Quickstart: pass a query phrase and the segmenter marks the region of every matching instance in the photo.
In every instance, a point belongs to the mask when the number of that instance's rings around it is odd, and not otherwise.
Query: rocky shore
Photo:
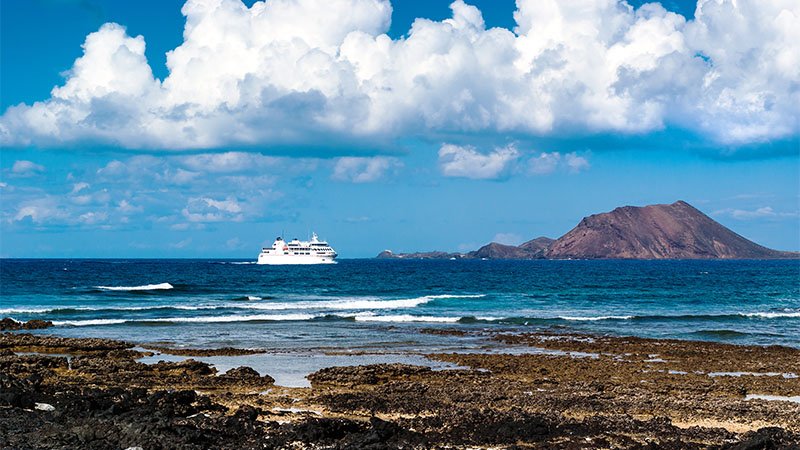
[[[193,360],[147,364],[137,361],[151,352],[131,343],[99,339],[80,339],[7,332],[0,334],[0,448],[27,449],[81,449],[432,448],[708,448],[755,449],[800,448],[800,350],[782,347],[749,347],[699,342],[550,334],[492,334],[499,348],[512,343],[516,353],[430,354],[431,358],[463,365],[465,370],[441,370],[398,364],[327,368],[309,375],[311,388],[276,387],[273,379],[244,366],[221,374],[212,366]],[[197,353],[201,354],[238,354],[234,348]]]

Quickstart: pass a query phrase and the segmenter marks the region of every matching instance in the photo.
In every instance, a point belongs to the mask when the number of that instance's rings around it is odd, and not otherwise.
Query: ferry
[[[328,242],[319,240],[317,234],[313,233],[310,241],[301,241],[296,238],[288,242],[284,241],[282,237],[277,237],[272,247],[263,247],[258,257],[257,264],[264,265],[288,265],[311,264],[336,264],[335,259],[338,255]]]

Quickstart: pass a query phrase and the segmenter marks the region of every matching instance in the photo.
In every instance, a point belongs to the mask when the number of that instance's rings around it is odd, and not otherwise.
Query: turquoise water
[[[485,344],[482,340],[416,333],[421,328],[456,328],[476,330],[583,332],[720,341],[745,344],[800,346],[800,261],[455,261],[343,260],[332,266],[259,266],[243,261],[199,260],[0,260],[0,316],[22,320],[39,319],[52,320],[57,326],[40,332],[63,335],[107,337],[143,342],[161,341],[199,347],[227,345],[291,350],[330,348],[360,349],[449,350]]]

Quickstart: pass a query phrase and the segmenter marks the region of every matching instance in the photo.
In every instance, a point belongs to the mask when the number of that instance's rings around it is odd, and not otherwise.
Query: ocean
[[[474,332],[465,336],[418,332],[423,329],[577,332],[632,336],[719,341],[740,344],[800,346],[800,261],[465,261],[344,259],[334,266],[259,266],[247,261],[219,260],[46,260],[0,259],[0,317],[51,320],[56,326],[35,332],[80,337],[98,337],[199,348],[226,346],[269,349],[278,352],[316,350],[436,352],[486,347],[490,343]]]

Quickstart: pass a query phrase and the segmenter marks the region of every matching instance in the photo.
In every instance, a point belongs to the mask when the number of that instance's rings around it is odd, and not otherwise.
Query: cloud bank
[[[86,37],[82,55],[68,72],[64,85],[53,88],[47,100],[10,107],[0,118],[0,143],[5,146],[48,146],[96,142],[134,149],[202,149],[238,145],[264,147],[288,145],[326,146],[339,142],[379,146],[398,137],[480,133],[555,136],[573,133],[645,133],[670,127],[688,130],[719,143],[737,146],[800,135],[800,4],[794,0],[699,0],[693,21],[671,12],[654,2],[636,9],[618,0],[517,0],[514,29],[486,28],[480,10],[460,0],[451,3],[452,17],[441,22],[417,18],[405,37],[393,40],[387,35],[392,9],[388,0],[271,0],[246,7],[238,0],[188,0],[181,10],[186,18],[183,43],[167,54],[168,78],[155,79],[144,54],[145,38],[128,36],[124,27],[110,22]]]

